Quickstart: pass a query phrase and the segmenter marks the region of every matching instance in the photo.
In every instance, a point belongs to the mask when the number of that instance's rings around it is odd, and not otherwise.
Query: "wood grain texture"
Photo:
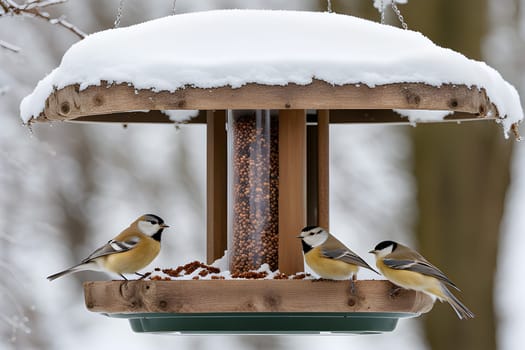
[[[226,111],[208,111],[207,116],[207,166],[206,170],[207,174],[207,185],[206,189],[207,203],[206,211],[207,235],[207,263],[210,264],[217,259],[223,256],[224,252],[227,248],[227,139],[225,126],[226,120]]]
[[[333,85],[315,79],[311,84],[305,85],[289,84],[285,86],[274,86],[254,84],[247,84],[239,88],[223,87],[208,89],[185,87],[172,92],[164,91],[138,90],[128,84],[111,85],[104,82],[99,86],[91,86],[81,91],[78,85],[72,85],[53,92],[46,100],[44,112],[39,116],[45,120],[69,120],[92,115],[105,115],[140,110],[197,109],[201,110],[230,109],[413,109],[446,110],[469,113],[483,117],[491,113],[497,117],[497,109],[489,100],[484,89],[470,88],[463,85],[444,85],[436,87],[420,83],[400,83],[381,85],[371,88],[363,84],[341,85]]]
[[[304,270],[304,264],[301,243],[296,237],[307,223],[306,192],[306,110],[280,110],[279,115],[279,239],[279,249],[278,265],[281,272],[291,275]]]
[[[179,281],[130,281],[84,282],[85,302],[89,311],[105,313],[202,313],[225,312],[400,312],[423,313],[430,311],[433,305],[432,299],[423,293],[401,289],[394,297],[389,295],[394,285],[387,281],[371,280],[356,281],[356,295],[350,294],[350,281],[275,280],[181,280]]]
[[[318,136],[317,113],[315,116],[307,115],[307,177],[307,226],[318,226]]]
[[[329,160],[329,128],[330,110],[320,110],[318,113],[317,133],[318,159],[318,166],[317,171],[318,187],[317,191],[318,195],[317,201],[318,217],[318,225],[329,231],[329,167],[330,169]]]

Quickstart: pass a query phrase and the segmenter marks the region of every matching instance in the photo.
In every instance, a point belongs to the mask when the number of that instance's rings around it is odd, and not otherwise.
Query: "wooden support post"
[[[317,225],[329,230],[329,122],[330,114],[329,110],[318,110],[317,137],[317,147],[318,145],[317,154],[318,154],[317,161],[317,217],[318,221]]]
[[[224,252],[227,248],[227,160],[227,142],[225,125],[226,121],[226,111],[207,111],[207,263],[209,264],[223,256]]]
[[[314,226],[318,225],[318,128],[316,120],[315,122],[310,122],[307,126],[307,204],[307,226]],[[307,115],[307,120],[310,121],[311,117]],[[318,118],[315,115],[315,120]]]
[[[329,110],[320,110],[315,118],[316,122],[307,126],[307,224],[310,225],[320,226],[329,230]]]
[[[291,274],[304,270],[304,264],[300,242],[296,237],[306,224],[306,110],[279,110],[279,117],[279,270],[284,273]]]

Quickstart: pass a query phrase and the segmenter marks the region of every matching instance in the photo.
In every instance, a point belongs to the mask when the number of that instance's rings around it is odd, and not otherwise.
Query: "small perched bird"
[[[126,279],[123,273],[133,273],[140,275],[137,271],[148,265],[157,256],[160,251],[160,243],[163,230],[168,227],[160,217],[152,214],[145,214],[136,219],[132,224],[118,235],[103,246],[97,249],[78,264],[70,268],[47,277],[51,281],[65,275],[83,270],[106,271],[117,273],[123,278]]]
[[[371,270],[377,273],[373,268],[369,266],[366,262],[323,228],[315,226],[308,226],[302,229],[301,234],[296,238],[301,238],[305,260],[309,267],[322,278],[326,279],[341,280],[345,280],[350,278],[354,280],[360,266]]]
[[[451,281],[437,268],[430,263],[421,255],[417,252],[401,244],[391,241],[383,241],[376,245],[375,249],[368,252],[375,255],[376,259],[376,266],[386,278],[396,285],[402,288],[424,292],[432,297],[449,303],[460,319],[474,318],[474,314],[453,295],[449,290],[446,285],[450,286],[459,291],[459,288]]]

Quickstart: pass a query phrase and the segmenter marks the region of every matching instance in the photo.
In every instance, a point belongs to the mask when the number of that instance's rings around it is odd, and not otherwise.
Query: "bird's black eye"
[[[310,232],[309,234],[310,236],[314,235],[314,232]]]

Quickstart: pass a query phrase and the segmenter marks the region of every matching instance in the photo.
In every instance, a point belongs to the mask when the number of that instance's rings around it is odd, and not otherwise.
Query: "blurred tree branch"
[[[19,52],[20,50],[20,48],[16,46],[2,40],[0,40],[0,47],[1,47],[8,50],[15,52]]]
[[[46,21],[51,24],[60,26],[72,32],[82,40],[86,35],[83,31],[71,23],[65,20],[63,16],[54,19],[50,14],[44,11],[45,8],[56,5],[63,4],[69,0],[26,0],[24,3],[20,4],[12,0],[0,0],[0,17],[13,16],[19,16],[29,18],[38,18]],[[20,48],[3,40],[0,39],[0,47],[15,52],[19,52]]]

